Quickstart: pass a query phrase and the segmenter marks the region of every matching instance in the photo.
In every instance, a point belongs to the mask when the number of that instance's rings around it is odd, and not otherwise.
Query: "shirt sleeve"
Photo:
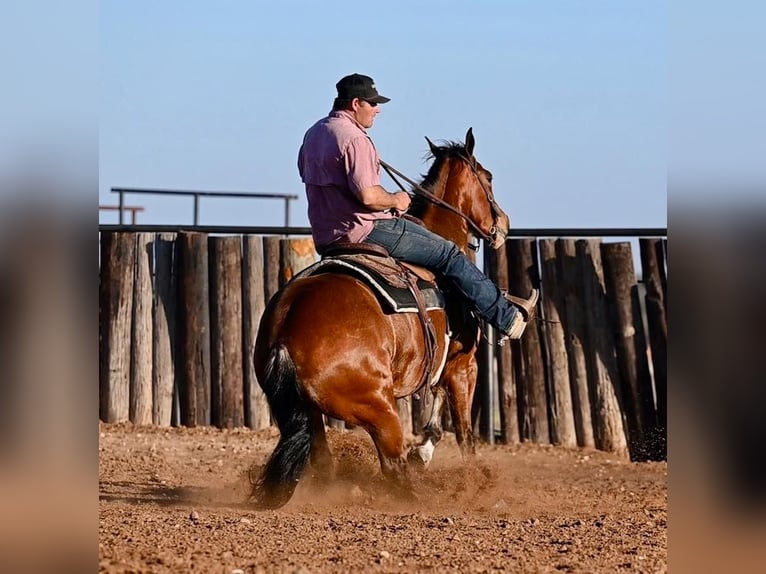
[[[357,197],[363,189],[377,185],[380,185],[379,168],[379,161],[377,152],[371,140],[367,137],[362,136],[354,138],[349,142],[344,156],[348,187]]]

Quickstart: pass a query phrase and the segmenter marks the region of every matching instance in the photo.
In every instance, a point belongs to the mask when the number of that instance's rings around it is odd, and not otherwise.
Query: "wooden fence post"
[[[518,397],[521,409],[522,438],[538,443],[550,443],[545,374],[538,321],[532,321],[527,327],[521,340],[514,343],[515,348],[520,349],[516,365]],[[540,283],[537,262],[536,240],[529,238],[510,240],[509,249],[511,294],[526,298],[533,287],[539,287]]]
[[[101,421],[111,423],[129,420],[129,399],[131,343],[131,325],[135,256],[135,238],[132,233],[122,232],[106,232],[101,234],[101,255],[99,292],[100,306],[100,339],[99,382],[100,392],[99,407]]]
[[[559,263],[561,294],[563,301],[563,312],[561,318],[564,329],[569,369],[569,376],[578,446],[595,449],[595,441],[592,418],[592,412],[588,386],[587,370],[585,356],[586,337],[585,332],[586,318],[582,292],[582,282],[581,271],[577,263],[575,239],[558,239],[556,243],[557,255]]]
[[[179,381],[180,423],[189,427],[210,425],[210,324],[209,281],[207,235],[202,233],[183,232],[178,235],[178,285],[180,350],[181,360],[177,372]]]
[[[177,339],[176,334],[175,259],[174,255],[175,243],[175,233],[160,233],[156,238],[154,247],[155,258],[153,321],[153,423],[162,426],[170,426],[172,417],[175,382],[175,367]]]
[[[232,428],[244,426],[243,390],[242,313],[242,253],[240,236],[209,238],[210,297],[211,355],[211,421],[213,425],[222,428]]]
[[[606,303],[604,282],[600,251],[600,239],[583,239],[576,242],[578,261],[582,269],[583,291],[583,301],[589,317],[586,323],[586,361],[591,399],[596,445],[600,450],[622,454],[627,452],[627,442],[621,408],[620,384],[615,357],[615,346]]]
[[[551,399],[549,405],[551,428],[551,440],[555,444],[574,448],[577,444],[572,397],[569,374],[569,366],[564,327],[562,323],[563,309],[563,299],[559,265],[556,253],[556,243],[554,239],[542,239],[540,243],[543,280],[542,315],[546,321],[543,328],[545,339],[549,367]]]
[[[279,275],[280,287],[286,283],[295,275],[315,262],[315,250],[312,238],[292,238],[280,240],[280,271]]]
[[[153,293],[152,288],[153,249],[154,233],[136,233],[133,237],[136,243],[134,291],[133,300],[131,358],[130,367],[130,420],[137,425],[150,425],[152,421],[152,370],[153,352],[152,343],[153,339],[152,310]]]
[[[264,271],[264,263],[262,247],[262,238],[258,236],[247,235],[244,237],[243,250],[242,288],[243,294],[243,345],[244,403],[245,425],[256,430],[270,427],[270,412],[266,398],[256,378],[254,368],[254,351],[259,323],[265,307]]]
[[[655,389],[657,400],[657,428],[654,441],[657,446],[657,455],[665,460],[667,451],[667,329],[665,292],[662,286],[662,279],[664,267],[663,253],[661,249],[662,243],[657,239],[640,238],[639,242],[643,279],[646,289],[645,301],[653,368]]]
[[[273,296],[279,289],[280,285],[280,237],[276,236],[263,236],[263,260],[264,264],[263,269],[264,284],[265,304],[267,304]]]
[[[646,339],[644,331],[630,242],[606,243],[601,246],[607,295],[615,314],[614,330],[616,343],[618,369],[622,383],[623,406],[628,428],[628,446],[632,461],[644,461],[656,458],[648,439],[655,425],[655,414],[651,378],[648,365]]]
[[[501,431],[500,442],[504,444],[516,444],[520,442],[518,409],[516,393],[516,385],[513,369],[513,347],[510,343],[494,349],[497,363],[497,398]],[[496,250],[488,249],[488,277],[494,281],[499,288],[509,290],[510,286],[508,257],[507,253],[508,245],[506,244]]]

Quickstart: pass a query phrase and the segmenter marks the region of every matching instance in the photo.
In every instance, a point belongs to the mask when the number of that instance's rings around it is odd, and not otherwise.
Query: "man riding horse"
[[[512,297],[504,293],[468,259],[454,243],[430,231],[412,220],[401,217],[410,206],[410,196],[404,191],[389,193],[380,184],[379,171],[380,161],[375,147],[366,130],[371,128],[382,104],[391,100],[379,94],[371,77],[352,73],[336,83],[337,95],[330,113],[318,121],[306,132],[299,152],[298,167],[307,192],[309,220],[316,249],[320,253],[337,243],[373,244],[385,248],[394,259],[424,267],[445,279],[457,290],[479,316],[499,330],[499,343],[520,338],[533,314],[539,293],[535,288],[527,299]],[[466,147],[472,149],[472,142],[466,141]]]

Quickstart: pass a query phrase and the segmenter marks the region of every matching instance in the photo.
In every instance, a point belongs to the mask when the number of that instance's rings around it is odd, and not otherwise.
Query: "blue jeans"
[[[375,221],[373,230],[364,241],[382,246],[396,259],[424,267],[445,278],[456,288],[473,307],[478,315],[504,333],[507,332],[514,317],[519,311],[504,298],[499,288],[488,278],[459,250],[455,244],[411,221],[400,218]]]

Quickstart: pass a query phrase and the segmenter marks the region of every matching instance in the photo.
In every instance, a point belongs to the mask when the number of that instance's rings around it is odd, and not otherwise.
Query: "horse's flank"
[[[362,280],[347,274],[324,273],[316,276],[301,278],[282,291],[269,307],[273,307],[270,321],[264,323],[259,331],[274,344],[284,344],[296,364],[299,379],[306,383],[306,393],[325,414],[342,420],[353,414],[352,424],[361,424],[355,408],[349,402],[355,399],[367,378],[385,378],[394,398],[409,396],[421,380],[424,366],[422,354],[423,334],[416,314],[384,312],[377,297]],[[436,357],[445,356],[446,315],[443,310],[429,311],[437,336]],[[265,345],[257,344],[256,369],[265,364]]]

